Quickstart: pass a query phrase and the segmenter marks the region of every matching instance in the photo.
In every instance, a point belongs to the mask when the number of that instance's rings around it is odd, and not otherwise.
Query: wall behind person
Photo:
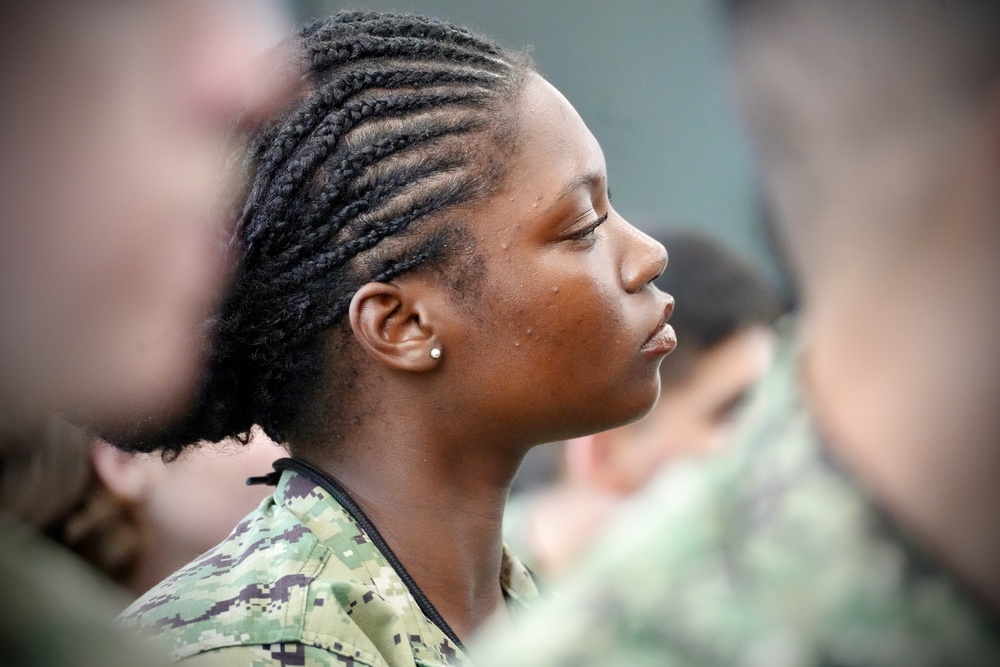
[[[757,222],[759,208],[752,177],[748,149],[730,104],[723,66],[724,56],[715,0],[412,0],[359,0],[353,4],[333,0],[288,0],[300,22],[347,8],[417,12],[461,24],[493,36],[512,48],[530,45],[541,72],[574,103],[576,108],[598,138],[606,154],[615,207],[635,225],[657,232],[660,221],[699,227],[771,266]]]

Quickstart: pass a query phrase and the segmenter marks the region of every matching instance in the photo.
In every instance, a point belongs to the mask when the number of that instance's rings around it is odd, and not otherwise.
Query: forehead
[[[597,175],[603,178],[606,172],[604,156],[598,143],[570,102],[554,86],[537,74],[531,73],[519,97],[518,126],[518,148],[507,170],[507,182],[501,192],[505,216],[530,215],[536,217],[573,196],[575,188],[581,196],[589,193],[587,177]]]
[[[553,85],[539,75],[532,73],[526,83],[521,99],[520,122],[523,156],[528,164],[522,166],[543,171],[555,178],[567,182],[576,176],[596,171],[603,173],[605,169],[604,157],[599,144],[573,106]]]

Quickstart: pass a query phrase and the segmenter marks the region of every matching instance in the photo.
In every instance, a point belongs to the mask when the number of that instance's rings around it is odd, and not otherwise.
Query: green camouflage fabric
[[[174,659],[190,665],[388,667],[462,665],[471,664],[461,647],[455,645],[421,610],[395,570],[353,518],[330,494],[303,475],[285,470],[273,495],[236,527],[226,540],[159,584],[122,613],[122,622],[162,641]],[[527,569],[505,550],[500,581],[512,611],[519,613],[538,596]]]
[[[576,577],[521,622],[520,634],[490,633],[474,648],[480,667],[694,666],[839,667],[971,667],[1000,665],[1000,637],[995,616],[911,540],[824,451],[823,441],[800,396],[795,345],[784,342],[775,365],[750,402],[733,449],[710,462],[669,472],[607,537]]]
[[[14,520],[0,516],[0,648],[0,665],[7,667],[151,667],[168,664],[164,656],[160,659],[151,647],[141,647],[129,636],[113,626],[114,615],[128,602],[124,593],[74,555]]]

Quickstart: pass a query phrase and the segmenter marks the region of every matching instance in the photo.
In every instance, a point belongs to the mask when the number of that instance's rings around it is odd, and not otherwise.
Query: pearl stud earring
[[[432,359],[438,359],[440,358],[442,354],[442,350],[439,348],[435,347],[430,350],[430,355]]]

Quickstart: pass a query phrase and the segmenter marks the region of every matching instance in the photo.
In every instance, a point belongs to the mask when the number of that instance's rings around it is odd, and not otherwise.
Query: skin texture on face
[[[522,94],[521,147],[509,172],[508,182],[471,225],[486,272],[471,316],[465,316],[439,334],[448,363],[462,372],[456,376],[456,403],[464,413],[488,415],[498,429],[507,429],[512,440],[523,439],[532,444],[622,424],[644,413],[655,401],[659,391],[659,363],[675,344],[672,331],[661,325],[673,301],[649,283],[662,272],[667,256],[662,246],[623,221],[608,202],[606,169],[602,150],[575,110],[557,90],[536,74],[531,76]],[[657,338],[644,349],[653,333]]]
[[[251,113],[274,101],[258,55],[273,42],[274,22],[260,2],[242,3],[214,0],[107,3],[50,1],[16,13],[21,33],[5,41],[0,76],[5,91],[0,119],[0,359],[1,390],[45,407],[113,420],[137,409],[149,414],[167,413],[188,397],[200,366],[199,339],[201,323],[213,310],[230,268],[222,242],[229,224],[219,205],[222,166],[229,144],[225,134],[241,110]]]

